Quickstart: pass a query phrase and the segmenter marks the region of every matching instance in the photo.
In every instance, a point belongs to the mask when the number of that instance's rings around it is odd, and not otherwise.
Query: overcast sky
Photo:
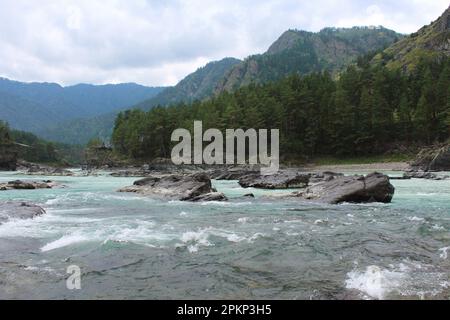
[[[403,33],[411,33],[440,16],[449,5],[449,0],[256,0],[38,0],[0,0],[0,76],[22,81],[38,81],[55,82],[67,85],[83,82],[99,84],[106,83],[134,82],[146,85],[172,85],[207,62],[229,56],[243,58],[251,54],[264,52],[286,29],[300,29],[316,31],[328,26],[349,27],[357,25],[381,25]]]

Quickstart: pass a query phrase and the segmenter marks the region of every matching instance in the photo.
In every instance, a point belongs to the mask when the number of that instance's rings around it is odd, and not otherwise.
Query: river
[[[63,183],[68,188],[30,191],[0,191],[0,201],[28,201],[42,206],[47,211],[46,215],[30,220],[12,220],[0,226],[0,299],[450,299],[450,181],[406,180],[393,180],[396,190],[392,204],[353,204],[329,205],[287,200],[272,200],[259,197],[274,192],[240,188],[236,181],[215,181],[216,188],[232,199],[228,202],[194,203],[156,200],[132,194],[116,193],[117,189],[132,184],[136,178],[114,178],[105,173],[96,177],[34,177],[30,179],[50,179]],[[81,290],[67,290],[67,268],[72,265],[81,267]],[[0,182],[31,178],[18,174],[1,172]],[[237,198],[250,192],[256,193],[256,199]]]

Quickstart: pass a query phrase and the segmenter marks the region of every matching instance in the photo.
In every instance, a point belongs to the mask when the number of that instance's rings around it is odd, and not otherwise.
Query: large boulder
[[[296,196],[310,200],[315,200],[332,204],[337,204],[345,202],[356,203],[363,203],[374,202],[391,203],[395,190],[394,186],[391,184],[388,176],[380,173],[373,173],[366,176],[337,176],[332,179],[323,181],[313,185],[302,191],[297,193]]]
[[[21,202],[0,202],[0,224],[4,223],[12,219],[31,219],[38,216],[45,214],[45,210],[37,205]]]
[[[255,174],[251,174],[243,176],[239,181],[240,187],[247,188],[274,189],[304,188],[308,185],[310,178],[310,174],[302,174],[294,172],[281,172],[274,175],[263,175],[259,173]]]
[[[415,160],[411,165],[414,168],[426,171],[450,171],[450,145],[441,145],[439,146],[429,147],[422,150],[418,155]]]
[[[58,183],[51,181],[30,181],[14,180],[16,181],[12,181],[5,183],[0,183],[0,191],[15,190],[26,190],[45,189],[49,189],[60,186]]]
[[[187,175],[152,176],[136,181],[133,186],[126,187],[118,191],[121,192],[133,192],[148,196],[155,196],[184,201],[201,201],[201,197],[216,192],[212,186],[211,181],[208,175],[204,173],[197,173],[199,174]]]

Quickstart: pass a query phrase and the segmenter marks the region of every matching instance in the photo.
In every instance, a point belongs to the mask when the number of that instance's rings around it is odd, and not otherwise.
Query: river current
[[[132,194],[116,193],[117,189],[132,184],[136,178],[113,178],[106,173],[96,177],[28,177],[11,173],[0,173],[0,182],[18,179],[50,179],[63,183],[68,188],[44,190],[0,192],[0,201],[28,201],[42,206],[48,213],[31,220],[13,220],[0,225],[0,299],[450,299],[450,181],[406,180],[393,180],[396,191],[392,204],[353,204],[329,205],[287,200],[272,200],[260,196],[275,192],[241,188],[236,181],[214,181],[215,187],[230,198],[230,202],[192,203],[156,200]],[[67,290],[67,268],[73,264],[81,268],[81,290]],[[257,199],[238,198],[252,191]]]

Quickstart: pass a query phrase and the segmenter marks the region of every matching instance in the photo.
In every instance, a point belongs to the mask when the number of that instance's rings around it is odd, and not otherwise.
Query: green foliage
[[[5,137],[7,137],[7,141],[13,142],[17,145],[15,149],[18,151],[18,158],[31,162],[40,163],[49,163],[56,164],[71,163],[76,164],[81,162],[82,148],[78,146],[67,145],[58,143],[49,142],[39,138],[31,133],[15,130],[9,130],[7,125],[4,122],[0,121],[0,144],[5,141]]]
[[[208,101],[174,105],[167,108],[159,107],[148,112],[133,110],[122,113],[117,117],[112,141],[117,152],[135,159],[163,157],[169,157],[172,144],[170,138],[172,131],[178,128],[192,129],[194,120],[203,120],[205,130],[209,128],[244,128],[254,128],[281,129],[281,155],[288,159],[310,158],[318,156],[363,157],[378,155],[388,151],[392,145],[411,142],[426,143],[445,140],[449,137],[449,81],[450,59],[439,62],[422,62],[416,72],[408,75],[379,66],[374,67],[367,63],[350,67],[335,81],[329,73],[315,73],[302,77],[294,75],[273,83],[243,87],[232,93],[224,93]]]
[[[281,79],[292,74],[304,75],[316,72],[328,71],[335,74],[354,62],[362,63],[365,61],[359,61],[358,57],[372,52],[381,50],[395,42],[403,36],[385,28],[353,27],[355,28],[327,28],[317,33],[294,30],[287,30],[264,54],[251,56],[243,62],[232,69],[218,86],[218,92],[231,91],[252,83],[261,84]]]
[[[5,122],[0,120],[0,145],[4,144],[8,144],[11,143],[10,129],[9,128],[8,124]]]

